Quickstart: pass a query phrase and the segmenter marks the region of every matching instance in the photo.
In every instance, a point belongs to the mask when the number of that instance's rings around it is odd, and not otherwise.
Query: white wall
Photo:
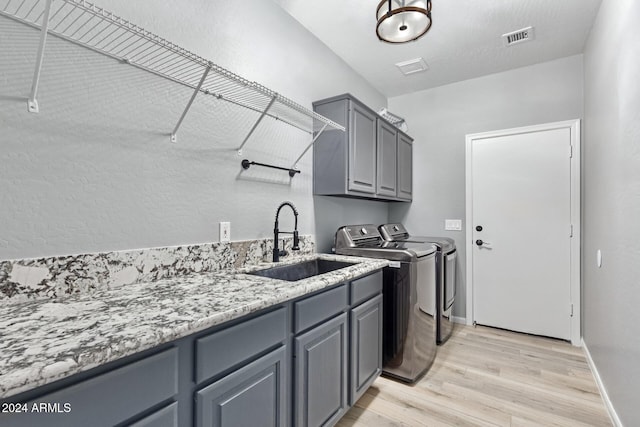
[[[178,144],[171,144],[168,137],[191,94],[190,90],[50,36],[46,51],[39,96],[40,114],[26,113],[26,101],[31,84],[39,32],[0,16],[0,259],[138,248],[216,241],[218,221],[230,221],[233,241],[272,236],[274,210],[282,200],[292,200],[300,210],[299,228],[303,234],[315,234],[316,223],[323,233],[335,223],[331,207],[334,202],[312,196],[310,151],[300,164],[302,172],[289,183],[287,173],[256,168],[242,174],[236,150],[257,115],[205,97],[198,97],[178,136]],[[254,80],[310,108],[311,101],[349,91],[376,109],[385,105],[386,99],[276,4],[270,1],[154,1],[100,0],[99,5],[245,77]],[[310,140],[310,135],[267,118],[246,146],[245,155],[252,160],[289,166]],[[358,223],[363,216],[387,217],[387,205],[354,202],[351,210],[337,218],[341,221]],[[291,215],[284,212],[281,229],[292,226]]]
[[[640,3],[634,0],[603,1],[586,46],[584,57],[585,77],[585,127],[583,182],[583,319],[584,339],[619,418],[625,426],[640,426],[640,412],[638,405],[640,394],[640,236],[640,116],[640,35],[636,29],[640,15]],[[599,248],[602,252],[602,268],[596,266],[596,252]]]
[[[414,137],[414,194],[413,203],[409,205],[391,205],[389,213],[390,220],[403,222],[411,233],[418,235],[436,235],[454,238],[460,254],[459,269],[465,265],[465,250],[464,231],[444,231],[444,219],[465,219],[465,134],[481,132],[572,119],[581,118],[583,111],[582,56],[578,55],[531,66],[461,82],[389,99],[389,110],[405,118],[409,128],[408,133]],[[454,308],[454,315],[464,317],[466,310],[466,274],[460,269],[457,297]]]

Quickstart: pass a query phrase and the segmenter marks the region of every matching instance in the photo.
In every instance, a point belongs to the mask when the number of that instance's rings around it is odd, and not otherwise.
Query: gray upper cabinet
[[[395,197],[397,193],[397,162],[398,156],[397,143],[398,133],[396,128],[390,124],[382,120],[377,120],[377,195]]]
[[[411,143],[411,139],[385,120],[380,117],[370,108],[348,94],[345,94],[312,103],[314,111],[339,124],[345,126],[346,132],[335,130],[326,130],[320,134],[313,147],[314,151],[313,160],[314,194],[321,195],[342,196],[387,201],[411,201],[411,172],[412,152],[404,147],[400,148],[401,144]],[[401,183],[405,186],[400,190]]]
[[[368,109],[351,100],[349,101],[350,109],[349,138],[349,154],[348,188],[349,190],[372,194],[376,193],[376,116]]]
[[[397,197],[401,199],[411,201],[412,199],[412,178],[413,140],[409,137],[399,132],[397,143],[397,156],[398,160],[397,165]]]

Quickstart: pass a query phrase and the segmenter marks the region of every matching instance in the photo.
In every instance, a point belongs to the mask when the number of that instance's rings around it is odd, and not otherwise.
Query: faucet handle
[[[293,243],[292,250],[296,251],[300,250],[299,243],[299,237],[298,232],[297,230],[293,232]]]
[[[288,252],[284,249],[285,247],[285,239],[283,239],[282,242],[282,248],[279,253],[280,256],[284,256],[288,255]]]

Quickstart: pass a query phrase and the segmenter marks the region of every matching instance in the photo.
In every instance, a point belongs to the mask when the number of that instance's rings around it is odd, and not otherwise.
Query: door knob
[[[491,243],[486,241],[480,240],[482,239],[479,239],[475,241],[475,242],[477,246],[482,247],[491,248]]]
[[[476,245],[481,246],[483,245],[483,241],[480,239],[479,239],[475,241]]]

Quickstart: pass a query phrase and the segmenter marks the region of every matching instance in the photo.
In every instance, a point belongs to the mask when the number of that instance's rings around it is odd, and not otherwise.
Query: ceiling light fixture
[[[382,0],[378,5],[376,15],[377,19],[376,34],[380,40],[391,43],[402,43],[416,40],[427,32],[430,28],[432,24],[431,13],[431,0]]]

